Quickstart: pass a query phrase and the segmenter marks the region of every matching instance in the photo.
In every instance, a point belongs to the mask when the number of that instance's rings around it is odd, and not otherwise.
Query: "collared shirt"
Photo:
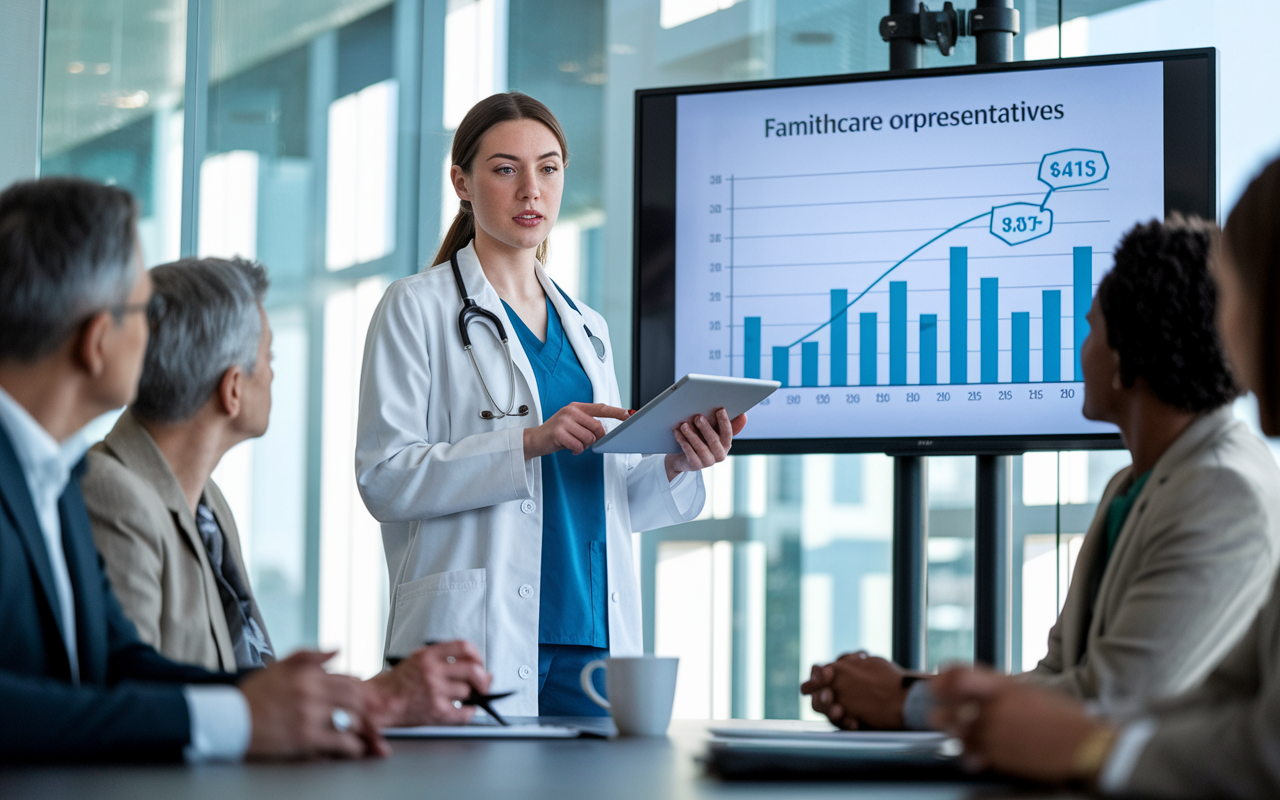
[[[1151,468],[1134,480],[1128,490],[1114,498],[1107,510],[1106,524],[1107,542],[1106,553],[1108,561],[1115,546],[1120,532],[1133,506],[1152,473]]]
[[[67,489],[73,468],[83,457],[88,444],[80,433],[74,435],[60,445],[13,397],[0,387],[0,422],[10,439],[27,483],[45,543],[58,598],[59,624],[71,667],[72,683],[79,684],[79,669],[74,595],[62,541],[62,522],[57,503]],[[184,754],[188,761],[231,760],[241,759],[247,750],[251,734],[251,717],[247,701],[237,688],[223,685],[183,686],[190,717],[191,743]]]
[[[25,477],[46,546],[58,604],[58,622],[69,662],[72,684],[79,684],[79,670],[74,597],[62,540],[62,527],[58,503],[66,488],[75,465],[83,458],[88,446],[81,435],[74,435],[61,445],[4,389],[0,387],[0,421],[8,434]]]

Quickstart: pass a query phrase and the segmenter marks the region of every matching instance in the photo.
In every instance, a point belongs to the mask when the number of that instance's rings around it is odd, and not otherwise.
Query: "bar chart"
[[[969,263],[967,246],[949,248],[948,322],[950,332],[949,385],[1049,382],[1063,382],[1063,359],[1069,362],[1068,382],[1081,382],[1080,349],[1089,326],[1085,318],[1094,291],[1092,274],[1093,250],[1088,246],[1074,247],[1070,256],[1072,283],[1067,287],[1041,290],[1041,301],[1036,318],[1040,336],[1036,377],[1032,380],[1032,310],[1012,311],[1001,317],[999,277],[980,277],[978,315],[975,320],[969,309]],[[848,288],[830,289],[830,319],[815,331],[788,345],[772,345],[770,377],[785,386],[815,386],[938,385],[938,313],[919,313],[910,321],[908,281],[889,281],[888,378],[879,373],[879,315],[875,312],[860,312],[855,322],[849,313]],[[763,316],[743,316],[742,377],[761,378]],[[979,376],[971,382],[968,367],[968,328],[976,320],[980,331]],[[908,324],[914,324],[918,333],[916,380],[908,382]],[[1071,346],[1063,350],[1062,294],[1069,290],[1073,312],[1065,322],[1071,333]],[[1001,380],[1001,329],[1007,318],[1010,370],[1006,380]],[[857,379],[850,382],[849,330],[858,327]],[[818,336],[825,327],[829,345],[825,382],[820,376]],[[798,344],[800,351],[799,381],[795,381],[792,354]]]

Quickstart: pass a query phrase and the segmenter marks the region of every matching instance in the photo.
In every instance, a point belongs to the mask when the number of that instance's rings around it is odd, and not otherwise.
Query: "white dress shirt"
[[[82,435],[76,434],[60,444],[4,389],[0,387],[0,425],[8,435],[26,480],[46,547],[57,595],[60,630],[70,665],[73,684],[79,684],[79,670],[74,596],[62,541],[62,528],[58,502],[65,491],[75,465],[81,460],[88,446]],[[232,760],[242,758],[247,750],[251,731],[251,719],[247,701],[237,688],[224,685],[188,685],[183,688],[190,716],[191,744],[184,750],[187,761]]]

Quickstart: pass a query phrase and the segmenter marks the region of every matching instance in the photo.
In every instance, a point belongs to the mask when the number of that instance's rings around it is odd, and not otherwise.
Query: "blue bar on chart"
[[[968,348],[967,330],[968,318],[968,285],[967,280],[968,270],[967,247],[951,247],[950,255],[950,384],[967,384]]]
[[[1042,296],[1042,356],[1043,364],[1042,381],[1047,382],[1059,382],[1061,378],[1061,292],[1057,290],[1044,290]]]
[[[772,370],[773,380],[780,382],[782,387],[786,388],[789,384],[789,347],[775,346],[772,349]]]
[[[818,342],[802,342],[801,347],[801,386],[808,387],[816,387],[818,383],[818,363],[819,347]]]
[[[1089,328],[1086,316],[1091,305],[1093,292],[1092,277],[1092,251],[1090,247],[1073,247],[1073,319],[1075,381],[1084,381],[1081,363],[1081,348]]]
[[[844,289],[831,289],[830,294],[831,315],[830,332],[830,385],[834,387],[847,386],[848,316],[848,292]]]
[[[1012,355],[1012,382],[1017,383],[1025,383],[1030,382],[1030,312],[1012,312],[1012,335],[1011,339]]]
[[[981,382],[987,384],[998,383],[999,349],[998,282],[998,278],[981,278],[980,283],[980,348]]]
[[[891,281],[890,286],[890,322],[889,341],[890,357],[889,361],[890,385],[905,385],[907,381],[907,281]]]
[[[761,317],[745,317],[744,322],[744,358],[743,375],[747,378],[760,379],[761,333]]]
[[[877,313],[860,313],[860,385],[867,386],[877,385]]]
[[[919,384],[924,385],[937,385],[937,314],[921,314],[920,318],[919,373]]]

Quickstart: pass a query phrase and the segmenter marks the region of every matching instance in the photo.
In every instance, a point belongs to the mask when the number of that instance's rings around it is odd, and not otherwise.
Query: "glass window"
[[[41,175],[73,174],[126,188],[137,197],[141,208],[139,228],[145,262],[152,265],[175,259],[179,255],[182,181],[183,103],[185,73],[187,8],[185,0],[134,0],[122,3],[103,3],[92,0],[51,0],[47,5]]]

